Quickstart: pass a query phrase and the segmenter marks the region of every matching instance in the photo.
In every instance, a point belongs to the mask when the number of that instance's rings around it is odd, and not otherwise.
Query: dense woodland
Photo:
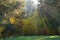
[[[32,36],[45,35],[60,35],[60,13],[59,15],[60,11],[60,0],[38,0],[38,4],[37,5],[33,3],[35,2],[28,0],[29,1],[25,0],[0,0],[0,37],[4,37],[17,36]]]

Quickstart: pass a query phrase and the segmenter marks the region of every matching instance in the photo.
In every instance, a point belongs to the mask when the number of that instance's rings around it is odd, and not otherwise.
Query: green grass
[[[60,36],[18,36],[20,37],[15,37],[5,38],[1,38],[0,40],[60,40]]]

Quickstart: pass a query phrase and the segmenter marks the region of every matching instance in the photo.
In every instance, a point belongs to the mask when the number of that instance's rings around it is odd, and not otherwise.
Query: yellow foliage
[[[25,25],[28,25],[32,19],[33,18],[27,18],[29,19],[24,19],[22,23]]]
[[[33,16],[31,17],[35,17],[39,15],[38,14],[37,11],[35,11]]]
[[[23,24],[26,25],[28,24],[28,20],[23,20]]]
[[[10,20],[9,20],[11,24],[14,24],[15,22],[15,18],[13,17],[11,17]]]
[[[0,26],[0,33],[4,31],[5,28],[2,26]]]

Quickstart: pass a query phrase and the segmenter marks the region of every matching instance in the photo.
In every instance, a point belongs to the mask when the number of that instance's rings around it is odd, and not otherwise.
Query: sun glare
[[[37,4],[39,2],[36,0],[30,0],[33,1],[34,4]]]

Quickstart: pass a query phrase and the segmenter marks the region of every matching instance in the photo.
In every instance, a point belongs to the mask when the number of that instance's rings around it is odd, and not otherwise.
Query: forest
[[[0,37],[4,37],[17,36],[34,36],[47,35],[60,35],[60,13],[59,15],[60,11],[60,0],[0,0]]]

